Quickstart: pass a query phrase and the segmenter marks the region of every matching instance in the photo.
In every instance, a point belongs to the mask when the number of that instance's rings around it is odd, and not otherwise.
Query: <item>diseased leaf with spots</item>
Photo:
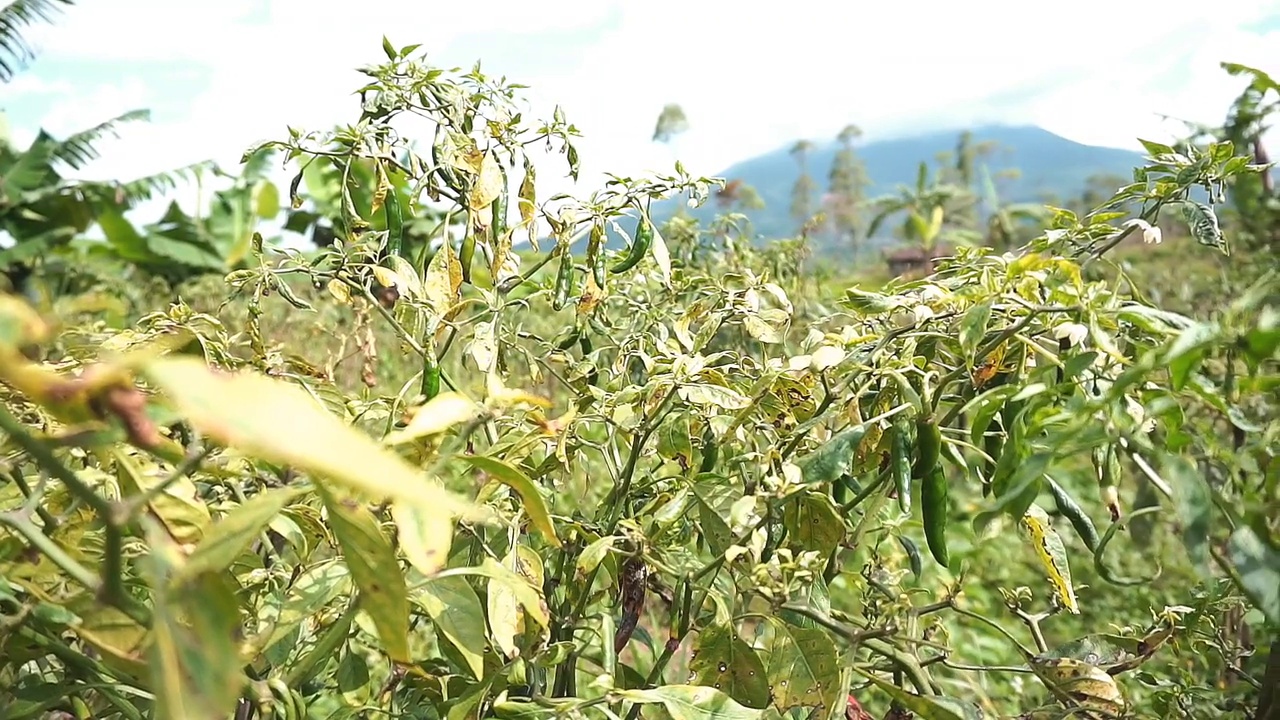
[[[688,667],[694,678],[694,684],[713,687],[727,694],[736,701],[750,708],[763,709],[769,704],[769,682],[763,662],[753,649],[740,638],[732,625],[725,623],[715,623],[699,633],[695,654]]]
[[[767,674],[775,708],[782,713],[793,707],[830,709],[836,706],[840,693],[840,668],[834,643],[825,629],[813,628],[802,628],[771,618],[768,623],[773,635],[769,648]]]
[[[1063,607],[1072,614],[1079,614],[1079,608],[1072,582],[1068,559],[1064,543],[1052,525],[1046,512],[1039,506],[1032,503],[1020,521],[1020,529],[1030,543]]]

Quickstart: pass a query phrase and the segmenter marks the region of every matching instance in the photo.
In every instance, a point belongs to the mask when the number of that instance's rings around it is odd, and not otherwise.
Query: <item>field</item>
[[[673,720],[1075,718],[1280,718],[1280,366],[1280,202],[1240,127],[1170,147],[1149,143],[1146,162],[1114,196],[1055,210],[999,205],[979,216],[977,181],[939,170],[890,198],[857,199],[840,218],[798,218],[794,237],[755,238],[719,179],[672,175],[620,179],[585,197],[538,198],[531,179],[538,168],[523,148],[549,142],[575,168],[574,128],[565,118],[523,119],[497,79],[433,68],[388,43],[371,80],[376,103],[354,106],[351,127],[304,130],[252,149],[208,214],[134,228],[122,210],[165,191],[167,179],[73,187],[51,171],[95,136],[0,152],[0,224],[16,243],[3,251],[11,287],[0,309],[0,718],[422,718],[436,720],[669,717]],[[882,220],[934,261],[899,275],[858,246]],[[651,205],[683,193],[721,208],[714,221],[648,219]],[[258,234],[261,221],[280,215],[320,243],[291,251]],[[1263,71],[1226,65],[1254,80],[1235,108],[1275,107],[1280,87]],[[848,232],[856,263],[812,255],[818,228]],[[412,146],[391,129],[408,112],[429,117],[442,131]],[[276,188],[261,169],[283,155],[299,175],[292,188]]]

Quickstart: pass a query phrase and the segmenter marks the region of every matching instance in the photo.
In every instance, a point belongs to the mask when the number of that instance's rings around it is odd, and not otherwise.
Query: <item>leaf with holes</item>
[[[739,637],[733,627],[727,623],[718,623],[708,627],[699,634],[696,653],[689,666],[695,684],[713,687],[726,693],[736,701],[750,708],[764,709],[769,703],[769,685],[764,665],[756,652]]]
[[[775,708],[782,713],[793,707],[831,709],[839,702],[841,684],[836,648],[826,630],[796,627],[774,619],[770,619],[773,635],[770,646],[767,674]]]
[[[844,523],[829,495],[815,492],[804,492],[792,497],[784,507],[784,522],[791,540],[804,551],[818,551],[824,557],[829,557],[846,535]]]

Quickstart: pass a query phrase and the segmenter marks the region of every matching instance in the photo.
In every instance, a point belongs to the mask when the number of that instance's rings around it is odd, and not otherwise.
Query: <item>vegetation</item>
[[[611,180],[589,196],[538,198],[528,146],[553,146],[576,177],[578,130],[561,114],[529,121],[507,80],[431,66],[423,53],[384,41],[385,62],[369,67],[356,122],[327,132],[297,130],[245,153],[245,167],[208,213],[134,230],[112,209],[93,209],[107,243],[58,245],[63,260],[33,268],[42,292],[0,298],[0,717],[155,718],[659,718],[729,720],[764,718],[1273,718],[1280,714],[1280,419],[1280,275],[1273,241],[1243,217],[1277,202],[1273,194],[1234,195],[1268,169],[1226,136],[1197,137],[1175,148],[1152,143],[1129,183],[1088,211],[1046,210],[1038,233],[995,250],[980,235],[974,167],[920,177],[896,199],[914,241],[963,240],[924,277],[875,282],[846,268],[806,268],[807,231],[760,246],[741,214],[652,222],[654,203],[683,193],[702,203],[724,182],[685,173]],[[255,228],[286,204],[293,228],[311,228],[317,247],[302,252],[265,240]],[[257,170],[270,152],[284,155],[298,176],[283,194]],[[436,134],[413,143],[395,129],[404,115],[430,119]],[[669,105],[655,134],[669,139],[686,121]],[[1185,235],[1158,233],[1162,210],[1184,217]],[[635,228],[620,251],[605,244],[625,223]]]

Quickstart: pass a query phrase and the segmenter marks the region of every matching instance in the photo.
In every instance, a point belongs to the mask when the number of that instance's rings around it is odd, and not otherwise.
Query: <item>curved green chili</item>
[[[599,288],[604,289],[606,282],[604,260],[604,256],[602,252],[605,230],[603,222],[598,221],[593,225],[590,235],[587,248],[586,261],[588,266],[591,270],[594,281]]]
[[[949,511],[949,489],[946,477],[939,464],[925,477],[921,489],[922,516],[927,546],[937,562],[945,567],[950,563],[946,542],[946,533]]]
[[[560,263],[557,275],[552,304],[554,310],[558,311],[563,309],[567,303],[573,279],[573,258],[566,244],[562,246]]]
[[[620,273],[628,271],[637,265],[648,252],[654,238],[654,229],[646,213],[642,213],[639,219],[634,237],[627,256],[608,269],[613,273]]]
[[[462,242],[459,252],[459,262],[461,266],[462,281],[466,283],[472,283],[472,265],[475,253],[477,243],[474,230],[469,225],[467,233]]]
[[[1093,522],[1083,509],[1070,495],[1067,491],[1051,478],[1047,478],[1049,483],[1049,487],[1058,511],[1069,520],[1078,535],[1090,551],[1096,550],[1100,542],[1099,535]]]

